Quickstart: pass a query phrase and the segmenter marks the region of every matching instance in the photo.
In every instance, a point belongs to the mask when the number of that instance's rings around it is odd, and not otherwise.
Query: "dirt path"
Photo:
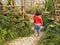
[[[42,33],[41,31],[40,36],[34,36],[34,33],[32,36],[28,37],[20,38],[13,40],[8,43],[8,45],[36,45],[36,44],[41,37],[43,36],[43,31]]]

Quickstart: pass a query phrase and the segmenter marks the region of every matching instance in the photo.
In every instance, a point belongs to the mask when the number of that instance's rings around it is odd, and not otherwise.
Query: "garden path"
[[[43,33],[42,31],[40,34],[40,36],[34,36],[34,33],[32,36],[28,37],[20,38],[13,40],[6,44],[9,45],[36,45],[39,39],[42,37]]]

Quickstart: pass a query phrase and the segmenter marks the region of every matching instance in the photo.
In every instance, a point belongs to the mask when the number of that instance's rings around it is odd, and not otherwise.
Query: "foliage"
[[[57,0],[57,3],[60,3],[60,0]]]
[[[13,39],[19,37],[23,37],[30,36],[33,32],[31,28],[31,22],[30,24],[29,19],[27,15],[25,15],[25,19],[22,19],[22,15],[17,13],[17,14],[13,12],[9,11],[11,12],[3,15],[0,15],[0,37],[1,41],[0,39],[0,44],[3,45],[4,43],[5,42]]]
[[[45,6],[46,10],[51,12],[52,14],[54,10],[54,5],[53,0],[46,0],[45,2]]]
[[[36,12],[36,10],[39,10],[40,12],[43,12],[45,9],[44,8],[40,8],[39,6],[32,6],[32,7],[30,7],[31,8],[26,10],[27,13],[34,14]],[[38,8],[37,8],[38,7]]]
[[[60,43],[60,37],[59,39],[60,35],[60,24],[59,26],[60,23],[56,22],[53,23],[47,26],[44,39],[41,39],[43,40],[38,43],[41,45],[60,45],[59,41]],[[56,23],[57,23],[57,24],[56,25]]]
[[[7,5],[11,5],[11,0],[7,0]]]
[[[45,33],[44,38],[41,39],[38,43],[38,45],[60,45],[60,37],[59,39],[60,35],[60,22],[57,22],[48,18],[43,18],[47,20],[44,20],[47,22],[44,24],[47,24],[43,26],[46,26],[44,30],[45,30]],[[48,17],[48,16],[47,15],[47,17]]]

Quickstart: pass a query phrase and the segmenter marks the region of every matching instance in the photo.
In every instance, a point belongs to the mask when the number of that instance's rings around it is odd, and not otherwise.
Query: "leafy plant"
[[[45,3],[45,9],[50,12],[51,12],[52,15],[54,12],[53,13],[54,9],[54,5],[53,0],[46,0]]]
[[[22,15],[17,13],[17,14],[14,13],[10,11],[11,12],[3,15],[0,15],[0,37],[1,41],[0,39],[0,44],[3,45],[3,43],[5,43],[7,41],[14,39],[18,37],[23,37],[30,36],[33,32],[31,28],[32,27],[28,17],[29,16],[25,15],[25,19],[22,19]]]
[[[45,33],[44,38],[43,38],[39,41],[37,45],[60,45],[59,41],[60,43],[60,37],[59,39],[60,35],[60,22],[55,22],[57,21],[52,20],[47,17],[48,18],[43,18],[47,20],[45,20],[46,24],[45,22],[46,25],[44,25],[45,27],[44,31],[45,29]]]
[[[7,0],[7,5],[11,5],[11,0]]]
[[[29,14],[34,14],[36,12],[36,10],[39,10],[40,12],[43,12],[45,9],[44,8],[40,8],[39,6],[32,6],[32,7],[30,7],[31,8],[26,10],[27,13],[29,13]],[[37,8],[38,7],[38,8]]]

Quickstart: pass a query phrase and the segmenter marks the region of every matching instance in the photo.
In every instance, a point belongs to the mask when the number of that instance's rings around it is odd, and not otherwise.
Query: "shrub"
[[[48,18],[43,18],[46,19],[45,22],[46,25],[44,26],[46,26],[44,30],[45,30],[45,34],[44,32],[45,35],[43,37],[45,38],[43,38],[39,41],[37,45],[60,45],[59,41],[60,43],[60,37],[59,39],[60,35],[60,22],[55,22],[57,21],[52,20],[47,17]]]
[[[18,37],[23,37],[30,36],[33,32],[31,28],[32,27],[30,21],[29,23],[29,19],[27,15],[26,14],[25,19],[22,19],[22,15],[20,14],[16,14],[12,12],[2,15],[0,15],[0,40],[1,38],[0,43],[2,45],[4,44],[4,42],[14,39]]]

